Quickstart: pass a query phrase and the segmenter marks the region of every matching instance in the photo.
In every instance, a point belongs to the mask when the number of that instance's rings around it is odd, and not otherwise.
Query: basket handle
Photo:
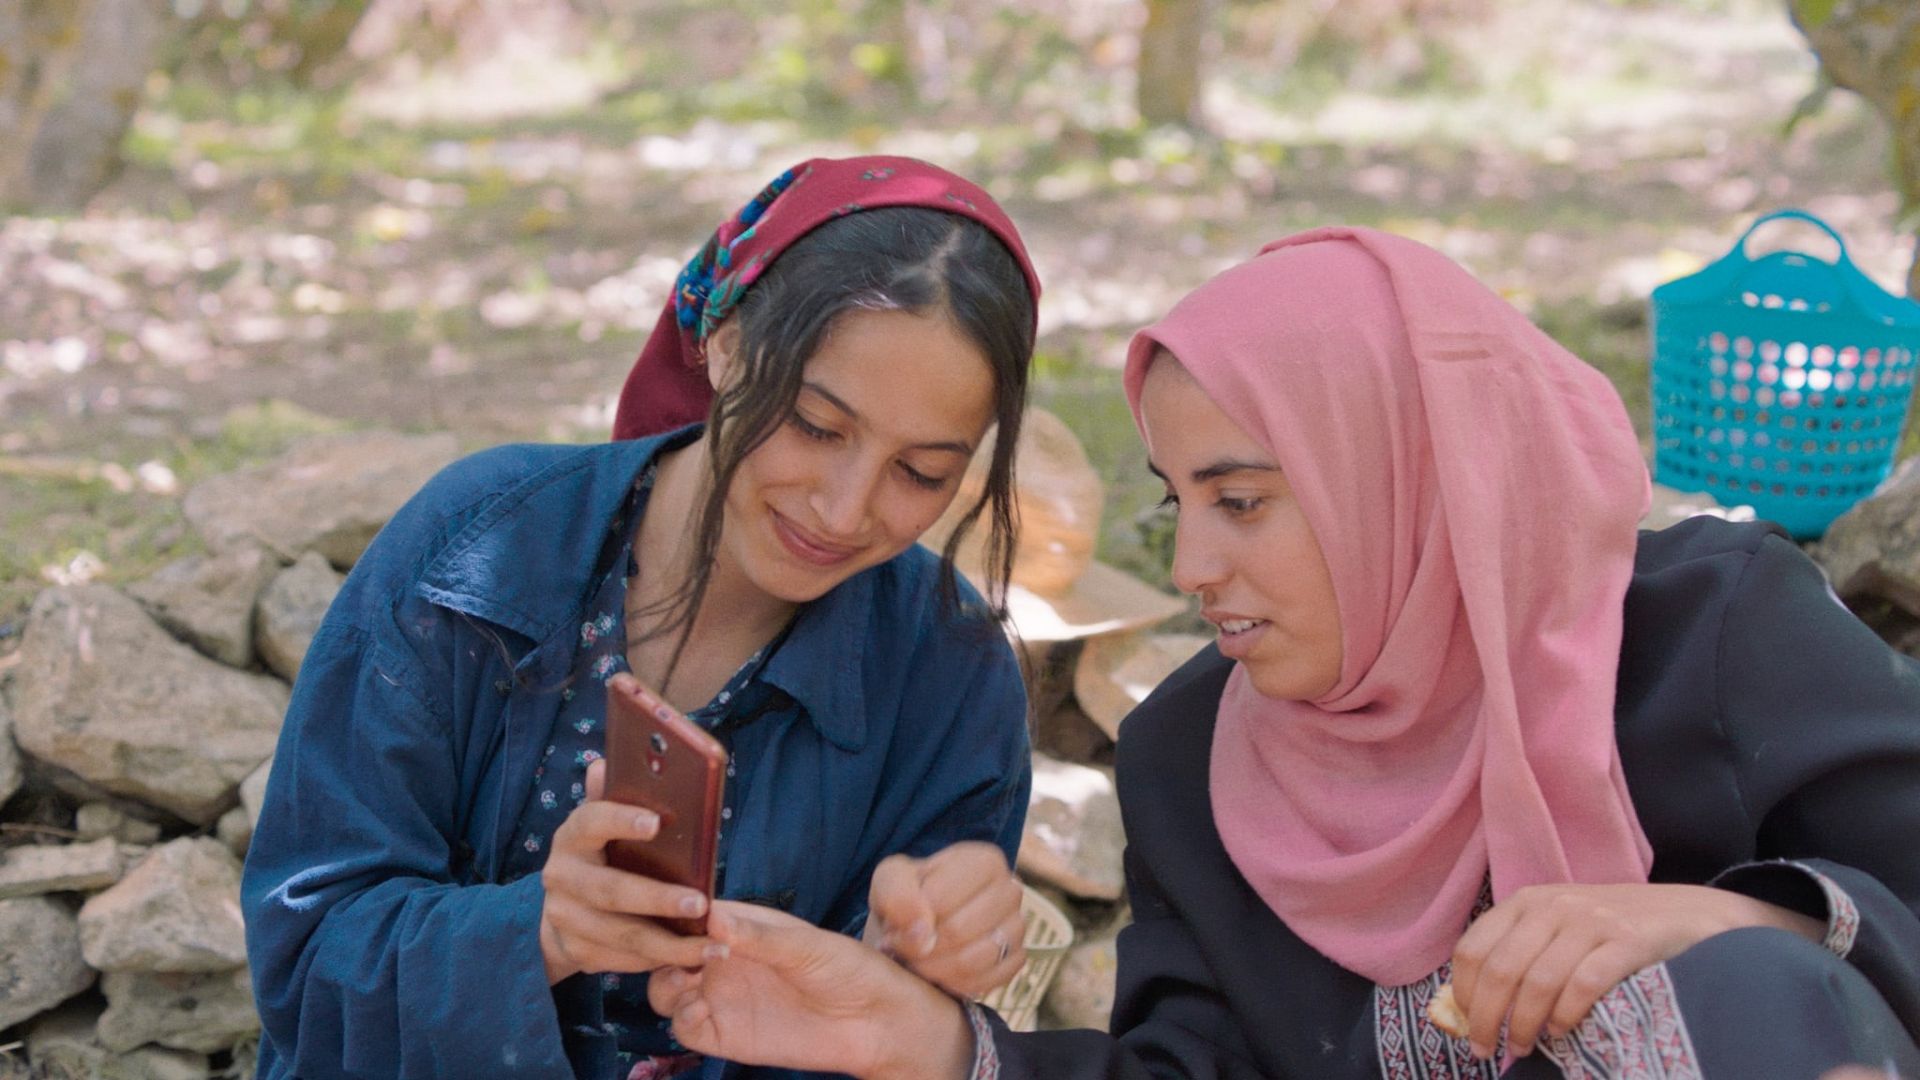
[[[1764,225],[1779,220],[1797,220],[1814,226],[1832,238],[1837,245],[1839,258],[1829,265],[1851,264],[1845,241],[1837,231],[1816,216],[1798,209],[1784,209],[1764,215],[1753,222],[1742,235],[1734,247],[1746,261],[1753,261],[1747,250],[1747,244],[1752,235]]]

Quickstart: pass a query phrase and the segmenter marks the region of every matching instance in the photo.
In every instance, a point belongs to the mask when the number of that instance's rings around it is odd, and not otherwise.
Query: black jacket
[[[1726,886],[1823,919],[1834,917],[1819,878],[1844,891],[1860,918],[1848,959],[1867,976],[1910,1032],[1920,1032],[1920,665],[1892,651],[1835,599],[1817,568],[1775,529],[1702,518],[1641,538],[1626,605],[1616,716],[1618,744],[1635,808],[1655,851],[1652,881]],[[1002,1078],[1083,1078],[1378,1077],[1373,984],[1314,951],[1270,911],[1229,860],[1211,818],[1207,775],[1216,706],[1232,664],[1210,646],[1182,667],[1124,722],[1116,764],[1128,846],[1126,869],[1134,922],[1121,933],[1113,1032],[995,1032]]]

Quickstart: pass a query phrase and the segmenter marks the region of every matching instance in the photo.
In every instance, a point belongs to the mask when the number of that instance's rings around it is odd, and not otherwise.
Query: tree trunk
[[[1862,95],[1889,124],[1893,142],[1893,171],[1905,214],[1920,211],[1920,6],[1909,0],[1789,0],[1790,15],[1810,42],[1822,66],[1835,84]],[[1920,296],[1920,258],[1916,258],[1908,277],[1909,296]]]
[[[1198,122],[1203,48],[1207,28],[1208,0],[1146,0],[1147,20],[1141,34],[1136,101],[1142,120],[1149,124],[1194,124]]]
[[[44,210],[72,210],[81,206],[107,183],[121,166],[121,142],[141,99],[166,23],[166,0],[17,0],[0,4],[0,155],[0,203]]]

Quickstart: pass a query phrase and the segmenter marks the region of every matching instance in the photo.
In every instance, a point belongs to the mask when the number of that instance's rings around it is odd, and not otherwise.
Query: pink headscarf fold
[[[1387,986],[1421,980],[1449,958],[1489,873],[1496,901],[1531,883],[1646,881],[1652,855],[1627,793],[1615,742],[1613,714],[1624,600],[1649,487],[1637,440],[1613,386],[1443,255],[1413,241],[1363,228],[1326,228],[1288,237],[1203,285],[1132,341],[1124,383],[1137,420],[1143,377],[1158,345],[1175,355],[1214,402],[1279,461],[1325,554],[1341,613],[1343,660],[1339,681],[1322,701],[1266,699],[1236,667],[1220,703],[1211,761],[1212,807],[1227,853],[1270,908],[1307,942],[1346,968]]]

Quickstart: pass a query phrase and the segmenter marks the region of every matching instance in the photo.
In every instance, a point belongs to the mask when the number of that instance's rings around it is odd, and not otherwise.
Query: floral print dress
[[[630,510],[619,521],[626,535],[613,566],[598,583],[579,629],[579,649],[573,681],[560,691],[562,703],[518,827],[507,871],[509,880],[540,872],[553,836],[566,817],[586,800],[586,766],[603,756],[606,712],[605,683],[618,673],[631,670],[626,657],[625,599],[628,582],[638,569],[630,541],[653,485],[654,471],[650,468],[636,487]],[[662,1080],[692,1071],[700,1061],[672,1038],[669,1021],[656,1015],[647,1003],[645,975],[602,973],[606,1030],[617,1038],[619,1069],[613,1080]],[[730,729],[762,712],[772,689],[758,678],[779,638],[746,661],[711,702],[687,716],[716,735],[731,750]],[[716,875],[724,880],[727,824],[734,814],[734,789],[729,784],[724,805]],[[736,776],[736,765],[728,763],[728,778]]]

